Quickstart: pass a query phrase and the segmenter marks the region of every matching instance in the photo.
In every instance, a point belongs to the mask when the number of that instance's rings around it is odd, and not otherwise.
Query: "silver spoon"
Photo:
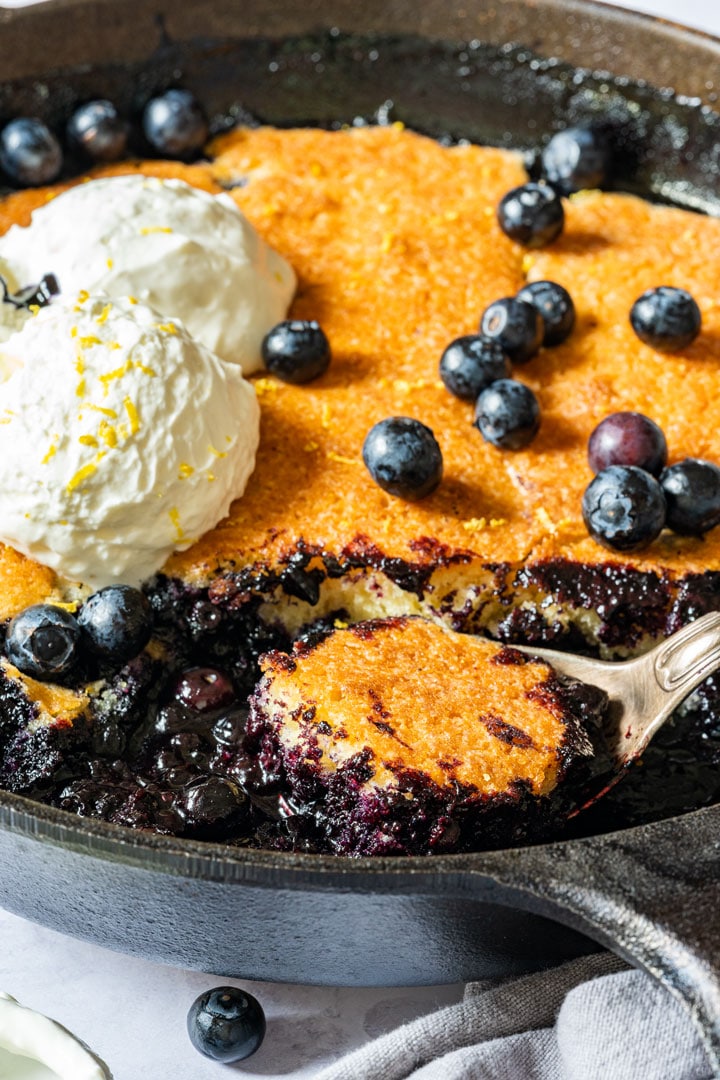
[[[720,666],[720,612],[711,612],[690,623],[642,656],[623,662],[608,662],[531,646],[513,646],[524,653],[545,660],[559,673],[604,690],[609,697],[605,735],[612,761],[612,771],[601,779],[605,786],[580,804],[571,816],[593,803],[620,779],[628,767],[639,757],[676,707],[706,678]]]

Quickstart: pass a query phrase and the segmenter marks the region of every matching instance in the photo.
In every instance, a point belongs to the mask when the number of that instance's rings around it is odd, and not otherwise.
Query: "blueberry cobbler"
[[[13,189],[0,202],[0,619],[0,786],[66,810],[134,828],[228,843],[357,855],[469,850],[547,835],[561,827],[572,788],[602,762],[603,693],[565,680],[512,645],[546,645],[618,659],[635,654],[720,603],[720,398],[716,392],[720,345],[720,221],[603,190],[612,152],[601,131],[570,129],[546,143],[540,177],[529,178],[520,156],[505,150],[438,143],[392,124],[342,130],[239,128],[209,142],[201,106],[185,91],[173,90],[147,103],[143,136],[156,158],[126,159],[126,125],[108,101],[85,104],[71,117],[66,138],[90,160],[83,181],[58,181],[63,149],[39,120],[13,120],[0,131],[0,166]],[[720,797],[720,684],[712,677],[689,699],[626,782],[598,808],[595,827],[630,824]]]

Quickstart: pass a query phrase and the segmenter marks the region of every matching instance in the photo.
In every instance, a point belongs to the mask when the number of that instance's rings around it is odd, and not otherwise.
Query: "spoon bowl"
[[[609,698],[605,732],[612,770],[600,776],[603,786],[592,794],[586,793],[570,816],[589,806],[609,790],[640,756],[676,707],[703,681],[720,667],[720,612],[710,612],[687,625],[643,655],[624,662],[611,662],[530,646],[514,646],[519,651],[547,662],[560,674],[597,687],[606,692]]]

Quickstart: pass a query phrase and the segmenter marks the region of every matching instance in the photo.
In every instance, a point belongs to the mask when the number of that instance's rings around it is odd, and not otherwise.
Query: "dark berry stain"
[[[494,737],[509,745],[521,748],[528,748],[534,746],[533,741],[529,734],[506,721],[502,718],[493,714],[481,714],[478,719]]]
[[[490,662],[495,665],[502,666],[522,666],[530,662],[532,658],[520,651],[509,646],[504,646],[497,654],[492,657]]]

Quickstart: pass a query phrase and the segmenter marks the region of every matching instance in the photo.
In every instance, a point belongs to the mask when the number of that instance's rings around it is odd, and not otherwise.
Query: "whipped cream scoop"
[[[0,349],[0,423],[0,539],[68,578],[97,588],[114,583],[138,584],[160,568],[172,551],[185,548],[225,516],[233,499],[241,496],[253,469],[259,437],[259,409],[254,391],[237,365],[225,363],[191,337],[181,322],[162,316],[143,303],[79,294],[72,302],[55,303],[37,312]]]
[[[175,179],[161,179],[132,175],[94,180],[69,189],[34,211],[28,227],[13,225],[0,240],[0,272],[14,291],[50,272],[57,277],[62,293],[69,296],[83,288],[92,294],[104,292],[114,297],[134,296],[166,316],[181,319],[194,337],[226,361],[240,364],[245,375],[262,368],[261,342],[270,329],[285,318],[295,290],[296,278],[291,266],[261,238],[228,195],[213,195]],[[26,315],[0,309],[0,342],[6,320],[14,330]]]
[[[0,991],[0,1075],[11,1080],[14,1076],[44,1080],[110,1080],[110,1074],[88,1048],[63,1027],[47,1017],[19,1004],[12,996]]]

